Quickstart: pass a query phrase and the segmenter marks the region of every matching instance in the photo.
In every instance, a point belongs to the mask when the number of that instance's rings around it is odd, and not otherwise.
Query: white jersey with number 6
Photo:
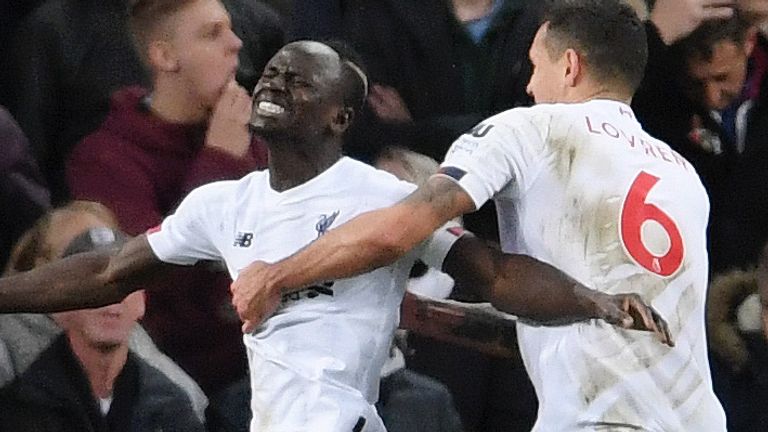
[[[482,123],[453,143],[440,172],[454,179],[471,196],[477,207],[494,198],[499,214],[502,248],[507,252],[526,253],[558,267],[582,283],[605,293],[638,293],[668,320],[676,346],[670,349],[649,333],[621,329],[596,321],[555,328],[518,325],[520,348],[540,402],[536,431],[608,430],[686,431],[725,431],[725,415],[712,389],[704,329],[704,309],[708,267],[705,239],[709,207],[707,195],[693,167],[664,143],[645,133],[626,104],[603,99],[576,104],[547,104],[504,112]]]

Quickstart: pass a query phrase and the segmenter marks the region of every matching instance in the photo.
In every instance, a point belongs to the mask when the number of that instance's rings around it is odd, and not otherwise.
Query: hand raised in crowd
[[[250,333],[263,321],[276,311],[279,305],[282,297],[281,291],[278,287],[269,285],[268,273],[272,268],[270,264],[262,261],[255,261],[242,270],[231,286],[232,297],[232,303],[244,324],[242,328],[244,333]]]
[[[728,18],[733,15],[734,9],[737,5],[737,0],[657,0],[650,15],[651,20],[657,28],[662,39],[667,45],[671,45],[677,41],[685,37],[695,30],[700,24],[707,20]]]
[[[411,115],[406,103],[395,88],[378,84],[374,84],[371,89],[368,99],[369,105],[379,119],[386,123],[407,123],[412,121]]]
[[[214,109],[209,122],[205,146],[218,149],[239,158],[245,156],[250,148],[251,136],[248,128],[252,107],[250,97],[245,89],[240,86],[233,78],[226,85]]]

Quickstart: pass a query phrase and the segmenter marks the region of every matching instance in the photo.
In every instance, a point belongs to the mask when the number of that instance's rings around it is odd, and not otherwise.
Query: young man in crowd
[[[66,165],[68,186],[74,199],[102,202],[117,216],[121,229],[130,235],[137,235],[160,223],[193,188],[212,181],[239,178],[252,171],[266,167],[266,148],[261,140],[252,138],[247,127],[250,116],[250,96],[234,80],[243,43],[234,32],[230,15],[219,0],[138,0],[130,8],[129,26],[135,40],[136,50],[151,75],[151,88],[129,87],[118,91],[113,95],[111,108],[103,124],[75,146]],[[166,287],[151,291],[147,299],[147,311],[143,324],[161,349],[188,371],[210,397],[213,411],[219,406],[218,399],[246,383],[245,371],[246,361],[237,318],[229,305],[228,278],[224,273],[199,269],[191,272],[178,272],[154,283]]]

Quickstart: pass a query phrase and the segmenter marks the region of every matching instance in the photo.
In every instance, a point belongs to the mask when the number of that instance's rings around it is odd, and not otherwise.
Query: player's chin
[[[249,123],[249,128],[253,134],[264,138],[277,137],[287,134],[287,126],[277,119],[269,117],[264,117],[257,115],[253,115]]]

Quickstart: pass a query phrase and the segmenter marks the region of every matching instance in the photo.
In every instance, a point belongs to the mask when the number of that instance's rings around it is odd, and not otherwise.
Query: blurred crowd
[[[346,154],[416,182],[435,171],[452,141],[490,115],[533,102],[525,90],[532,69],[527,55],[545,2],[530,0],[220,0],[10,0],[0,6],[0,263],[8,274],[21,272],[74,253],[118,246],[124,239],[157,226],[193,188],[212,181],[237,178],[269,165],[266,145],[248,134],[249,95],[268,60],[288,41],[299,39],[343,40],[359,51],[370,80],[368,101],[345,144]],[[709,251],[711,284],[707,315],[714,384],[732,431],[766,430],[768,394],[768,271],[764,249],[768,238],[768,78],[768,0],[719,1],[719,8],[705,6],[713,0],[630,1],[646,22],[650,55],[645,78],[631,105],[644,128],[689,160],[701,177],[710,197]],[[229,302],[229,278],[213,265],[177,272],[137,293],[110,307],[57,314],[0,316],[0,413],[0,430],[92,431],[247,431],[249,390],[240,323]],[[415,334],[400,338],[383,373],[379,410],[390,431],[526,431],[533,425],[538,402],[518,356],[492,355]],[[489,204],[463,220],[468,229],[489,240],[498,241],[495,209]],[[448,296],[451,281],[417,268],[412,283],[431,295]],[[148,45],[144,37],[160,16],[173,17],[173,34],[166,49]],[[616,134],[633,146],[644,146],[604,124],[598,133]],[[669,157],[647,146],[645,152],[655,158]]]

